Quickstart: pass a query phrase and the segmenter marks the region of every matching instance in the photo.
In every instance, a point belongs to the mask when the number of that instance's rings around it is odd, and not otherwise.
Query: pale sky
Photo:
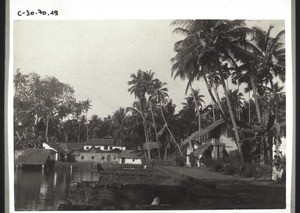
[[[171,20],[117,20],[57,21],[21,21],[14,21],[14,72],[19,68],[23,74],[35,72],[42,76],[54,76],[64,83],[70,84],[75,89],[75,95],[78,100],[84,100],[88,98],[92,100],[92,107],[88,113],[89,118],[93,113],[101,117],[110,115],[120,107],[131,106],[135,97],[129,93],[127,83],[130,79],[130,74],[136,73],[138,69],[147,70],[152,70],[157,78],[166,83],[169,91],[169,95],[177,106],[177,111],[182,108],[181,103],[184,102],[186,83],[179,79],[174,80],[171,76],[171,65],[170,60],[175,54],[173,50],[174,43],[183,38],[172,32],[174,27],[170,26]],[[248,26],[257,25],[265,29],[271,24],[275,26],[273,33],[277,33],[284,28],[284,21],[256,21],[247,22]],[[210,102],[207,90],[203,82],[193,84],[193,88],[201,88],[201,94],[206,95],[206,105]]]

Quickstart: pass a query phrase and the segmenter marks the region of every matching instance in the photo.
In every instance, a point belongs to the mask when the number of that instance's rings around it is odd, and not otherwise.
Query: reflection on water
[[[17,171],[15,171],[15,177],[14,181],[15,185],[15,210],[57,210],[58,205],[63,202],[68,198],[69,192],[70,182],[73,180],[94,181],[98,181],[98,174],[95,172],[76,172],[70,173],[70,171],[48,172],[43,173],[39,170],[24,170],[20,169]]]

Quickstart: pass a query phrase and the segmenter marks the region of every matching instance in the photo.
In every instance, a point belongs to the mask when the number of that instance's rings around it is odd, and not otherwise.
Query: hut
[[[238,150],[234,140],[234,136],[232,131],[228,128],[224,120],[221,119],[214,122],[204,129],[197,131],[191,135],[185,140],[183,142],[181,146],[186,148],[187,159],[185,164],[190,165],[190,154],[192,153],[197,158],[205,152],[210,151],[210,154],[205,156],[209,156],[215,159],[222,158],[225,153],[229,153],[233,151]]]
[[[17,167],[21,166],[22,167],[26,167],[35,168],[39,167],[43,169],[41,170],[44,171],[45,167],[48,167],[50,163],[49,157],[50,155],[50,150],[40,149],[27,149],[22,152],[22,153],[18,158],[15,163],[16,163]]]

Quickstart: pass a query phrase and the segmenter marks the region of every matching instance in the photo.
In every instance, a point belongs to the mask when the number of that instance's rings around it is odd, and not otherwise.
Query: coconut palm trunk
[[[258,101],[256,87],[254,80],[254,77],[252,76],[250,76],[250,81],[253,91],[253,95],[255,100],[255,104],[258,120],[258,122],[262,123],[260,122],[262,122],[261,118],[261,114]]]
[[[216,121],[215,116],[215,107],[212,103],[212,107],[213,121],[215,122]]]
[[[80,121],[78,121],[78,139],[77,141],[79,144],[80,140]]]
[[[190,87],[192,94],[195,104],[196,108],[197,108],[198,116],[198,129],[200,134],[201,128],[201,119],[200,110],[197,102],[196,99],[193,88],[192,89],[192,85],[190,85]],[[201,137],[199,133],[199,141],[201,144]]]
[[[48,135],[49,127],[49,115],[47,115],[46,120],[46,128],[45,135],[46,141],[49,141]]]
[[[157,146],[158,152],[158,158],[160,161],[161,157],[159,144],[159,140],[157,131],[156,124],[153,111],[152,104],[151,100],[149,100],[151,114],[154,127],[156,140],[157,144],[158,148]]]
[[[241,149],[239,134],[237,128],[237,126],[232,109],[232,108],[229,98],[228,94],[228,90],[227,90],[225,82],[223,78],[221,78],[221,81],[225,95],[226,100],[232,123],[236,140],[236,144],[239,152],[239,155],[242,161],[244,161],[243,156],[242,150]]]
[[[183,157],[183,154],[180,148],[180,147],[176,141],[172,133],[169,128],[167,123],[163,112],[162,106],[160,103],[160,109],[164,123],[165,123],[165,126],[168,131],[170,134],[170,135],[179,151],[179,152]]]
[[[216,93],[216,94],[218,98],[218,94],[216,90],[213,86],[209,84],[206,76],[204,75],[203,77],[206,84],[206,86],[213,102],[214,102],[216,106],[217,104],[224,118],[225,116],[225,114],[220,102],[220,101],[219,97],[217,101],[212,92],[212,88],[213,88],[215,93]]]
[[[237,101],[237,116],[239,121],[240,119],[240,105],[239,102],[240,104],[239,100],[239,96],[240,92],[239,94],[240,89],[240,85],[238,81],[237,83],[238,85],[237,96],[238,100]]]
[[[249,116],[248,114],[249,118],[249,125],[251,122],[251,106],[250,102],[251,100],[250,89],[248,93],[249,93]]]
[[[148,132],[146,126],[146,121],[142,111],[141,102],[141,101],[140,99],[138,103],[139,103],[140,112],[143,122],[144,130],[146,145],[147,149],[148,159],[151,160],[151,154],[149,144],[149,139]]]

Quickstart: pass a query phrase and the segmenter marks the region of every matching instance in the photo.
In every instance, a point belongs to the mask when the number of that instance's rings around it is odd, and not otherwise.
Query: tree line
[[[135,100],[132,106],[121,107],[112,114],[102,118],[94,115],[87,119],[86,114],[92,106],[90,99],[80,101],[76,100],[73,89],[70,85],[59,82],[55,77],[41,77],[35,73],[24,75],[18,70],[14,77],[14,109],[15,149],[40,146],[42,140],[58,141],[67,143],[74,142],[80,143],[92,138],[112,137],[120,139],[126,147],[134,149],[144,147],[147,151],[148,158],[165,159],[171,155],[185,155],[181,145],[182,141],[194,132],[205,128],[218,119],[224,119],[228,128],[232,129],[241,161],[254,160],[254,153],[259,152],[266,161],[270,153],[270,147],[274,144],[279,145],[283,132],[279,124],[285,121],[285,94],[283,86],[285,79],[285,62],[284,31],[280,31],[276,36],[271,37],[272,25],[265,31],[257,27],[248,28],[243,20],[174,20],[171,25],[175,28],[173,32],[181,34],[185,38],[173,44],[176,55],[171,60],[172,68],[170,72],[174,79],[179,78],[187,80],[186,97],[179,111],[168,94],[167,84],[156,78],[155,72],[146,70],[137,70],[128,78],[128,92],[134,96]],[[205,88],[210,96],[205,98],[202,92]],[[252,136],[244,137],[250,132]],[[245,145],[249,148],[245,151]]]

